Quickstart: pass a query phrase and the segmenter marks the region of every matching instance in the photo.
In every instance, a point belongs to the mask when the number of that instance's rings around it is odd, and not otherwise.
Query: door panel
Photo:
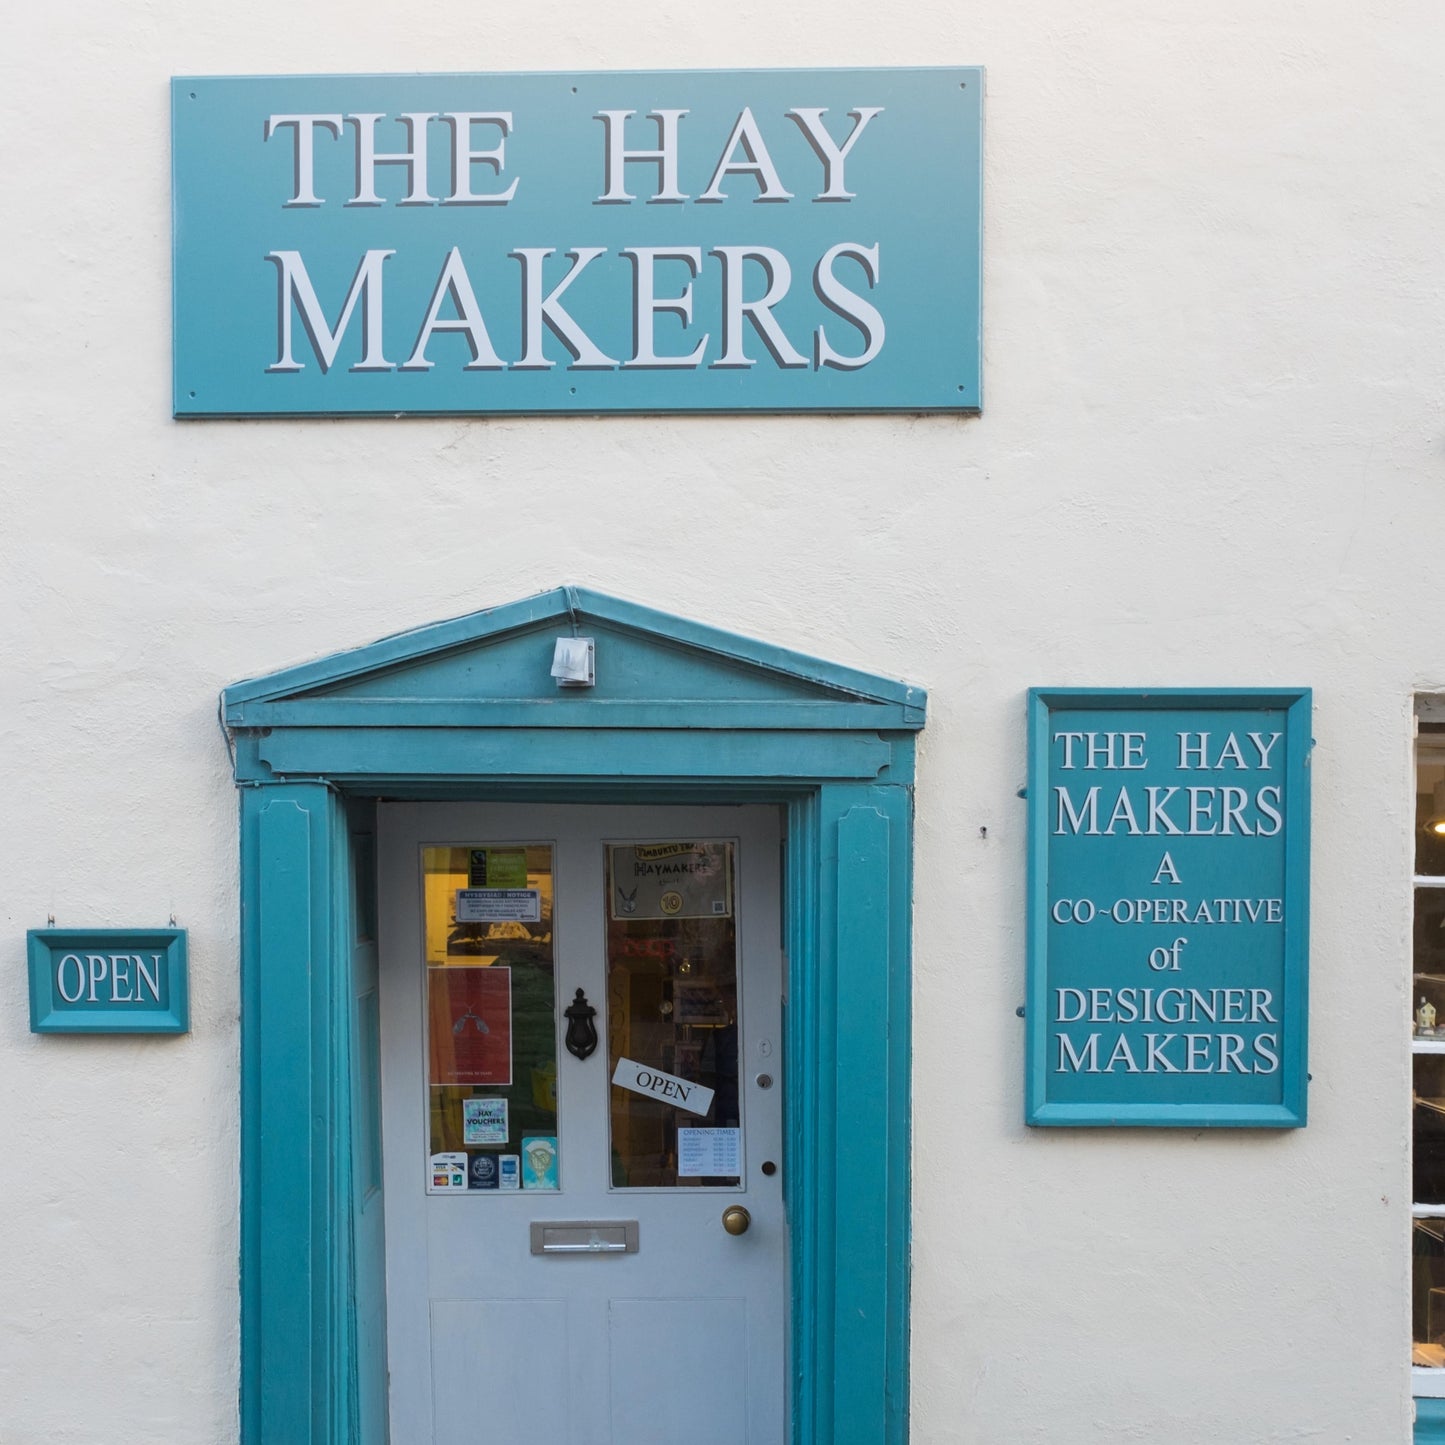
[[[747,1440],[746,1389],[741,1387],[747,1378],[747,1304],[740,1298],[694,1298],[683,1300],[611,1300],[609,1315],[609,1338],[612,1393],[612,1439],[639,1445],[730,1445]],[[661,1392],[656,1385],[660,1370],[665,1372],[669,1389]]]
[[[475,1445],[479,1441],[564,1441],[567,1437],[566,1418],[569,1358],[566,1303],[561,1300],[483,1300],[434,1300],[431,1310],[432,1375],[437,1445]],[[524,1379],[530,1387],[524,1392],[513,1385]]]
[[[769,808],[651,808],[395,804],[380,808],[381,988],[392,1438],[422,1445],[526,1438],[558,1445],[783,1445],[786,1434],[787,1232],[783,1198],[778,814]],[[532,1252],[530,1225],[543,1221],[636,1222],[637,1251]],[[584,1061],[563,1050],[564,1009],[580,987],[597,1013],[598,1049]],[[751,1216],[745,1234],[728,1233],[721,1216],[732,1205]],[[520,1169],[519,1188],[493,1187],[511,1157]],[[474,1187],[449,1185],[453,1162]]]

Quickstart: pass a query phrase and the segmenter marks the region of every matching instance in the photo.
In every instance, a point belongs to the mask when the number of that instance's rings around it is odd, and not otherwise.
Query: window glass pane
[[[1417,769],[1416,818],[1415,836],[1416,844],[1415,873],[1432,877],[1445,876],[1445,767],[1439,763],[1422,761]]]
[[[1417,1054],[1414,1061],[1413,1130],[1413,1201],[1418,1204],[1445,1204],[1445,1055]]]
[[[1413,1201],[1418,1206],[1445,1206],[1445,888],[1420,887],[1415,890],[1410,1009],[1414,1042],[1412,1127]],[[1415,1218],[1412,1222],[1412,1363],[1418,1367],[1445,1368],[1445,1219]],[[1437,822],[1445,828],[1445,762],[1438,750],[1427,750],[1423,734],[1417,764],[1415,827],[1415,870],[1418,876],[1445,877],[1445,831],[1436,832]]]
[[[1437,1367],[1445,1366],[1445,1219],[1414,1219],[1412,1234],[1412,1361],[1416,1366]]]
[[[1418,1023],[1418,1012],[1422,999],[1437,1010],[1441,1037],[1445,1039],[1445,991],[1445,948],[1445,889],[1417,888],[1415,892],[1415,908],[1413,938],[1414,971],[1416,984],[1412,1009]]]
[[[738,1083],[739,1003],[734,896],[734,844],[669,839],[649,844],[610,845],[606,848],[609,1077],[612,1181],[615,1188],[737,1186],[740,1181],[742,1141]]]
[[[556,1009],[553,944],[554,932],[553,856],[550,844],[423,848],[425,943],[431,1155],[466,1155],[468,1190],[558,1187]]]

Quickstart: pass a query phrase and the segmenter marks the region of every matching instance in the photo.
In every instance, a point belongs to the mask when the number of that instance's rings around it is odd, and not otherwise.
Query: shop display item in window
[[[1437,1033],[1437,1011],[1435,1006],[1422,994],[1414,1015],[1416,1036],[1434,1038]]]

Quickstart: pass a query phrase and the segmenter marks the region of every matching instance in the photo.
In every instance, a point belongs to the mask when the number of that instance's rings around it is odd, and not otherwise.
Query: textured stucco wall
[[[6,240],[0,283],[0,751],[7,773],[0,851],[0,1436],[7,1445],[234,1440],[236,1431],[237,941],[234,801],[214,701],[224,682],[569,580],[918,683],[931,691],[917,808],[913,1439],[923,1445],[1221,1445],[1300,1440],[1400,1445],[1408,1438],[1406,1164],[1411,690],[1445,685],[1437,605],[1445,418],[1441,276],[1445,9],[1433,0],[1225,0],[1200,8],[1117,0],[887,6],[801,1],[659,11],[648,5],[325,7],[74,1],[17,16],[0,59]],[[170,420],[167,76],[178,73],[921,64],[987,65],[985,414],[979,418],[537,420],[176,424]],[[1286,1136],[1026,1132],[1022,1112],[1023,692],[1039,684],[1310,684],[1315,690],[1311,1124]],[[38,1040],[26,1031],[22,933],[39,924],[158,924],[173,914],[192,932],[194,1032],[174,1042]]]

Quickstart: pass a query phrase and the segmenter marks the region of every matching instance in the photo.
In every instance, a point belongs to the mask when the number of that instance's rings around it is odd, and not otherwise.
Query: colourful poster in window
[[[506,848],[477,848],[468,850],[468,887],[474,889],[522,889],[527,887],[528,879],[526,848],[510,847]]]
[[[521,1181],[523,1189],[558,1190],[558,1157],[557,1140],[555,1136],[534,1136],[522,1138]]]
[[[473,1097],[462,1100],[464,1140],[465,1145],[505,1145],[509,1139],[508,1101],[504,1098]]]
[[[429,1082],[433,1085],[470,1085],[509,1086],[512,1082],[512,1035],[511,970],[506,967],[454,967],[428,968],[429,1028]]]

